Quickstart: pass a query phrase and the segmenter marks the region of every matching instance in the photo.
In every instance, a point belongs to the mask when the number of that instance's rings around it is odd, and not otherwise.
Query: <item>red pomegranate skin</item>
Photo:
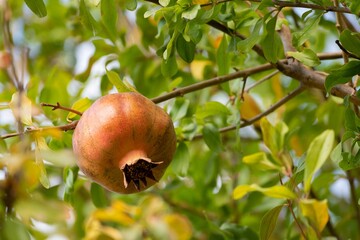
[[[111,191],[127,194],[134,193],[145,190],[160,180],[171,161],[176,149],[176,136],[171,119],[167,113],[147,98],[138,93],[132,92],[111,94],[102,97],[95,101],[91,107],[83,113],[77,125],[73,135],[73,148],[74,152],[77,157],[77,163],[82,172],[89,178]],[[153,163],[151,172],[156,180],[155,182],[147,173],[143,173],[147,176],[145,181],[139,181],[136,187],[135,181],[126,181],[124,174],[125,165],[132,166],[137,163],[140,158]]]

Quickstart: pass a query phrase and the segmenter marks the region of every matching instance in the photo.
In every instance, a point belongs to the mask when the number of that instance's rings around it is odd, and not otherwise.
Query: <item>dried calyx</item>
[[[135,163],[131,164],[124,164],[126,165],[120,169],[123,171],[124,177],[124,185],[126,189],[130,183],[133,182],[137,190],[140,191],[140,180],[144,185],[146,189],[147,186],[147,182],[146,178],[148,178],[152,180],[157,182],[156,178],[155,178],[152,170],[164,162],[153,162],[152,163],[150,159],[138,159]]]

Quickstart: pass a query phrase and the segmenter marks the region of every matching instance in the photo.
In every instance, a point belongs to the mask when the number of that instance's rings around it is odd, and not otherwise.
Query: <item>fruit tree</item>
[[[360,72],[360,1],[353,0],[26,0],[0,1],[0,239],[156,239],[310,239],[360,239],[360,95],[357,91]]]

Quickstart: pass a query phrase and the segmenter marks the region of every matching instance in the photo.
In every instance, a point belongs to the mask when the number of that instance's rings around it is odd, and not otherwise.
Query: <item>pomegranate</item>
[[[126,92],[107,95],[100,98],[81,116],[73,135],[73,148],[74,152],[77,157],[77,164],[84,174],[97,183],[110,190],[115,192],[128,194],[138,192],[146,189],[153,185],[160,180],[173,157],[176,147],[176,136],[171,119],[166,112],[144,96],[134,92]]]

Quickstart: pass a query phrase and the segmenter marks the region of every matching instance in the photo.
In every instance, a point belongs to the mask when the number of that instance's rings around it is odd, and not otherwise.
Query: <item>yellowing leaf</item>
[[[112,71],[106,71],[107,76],[110,82],[115,86],[119,93],[120,92],[131,92],[131,91],[126,85],[120,78],[118,74],[116,72]]]
[[[291,190],[284,186],[272,186],[274,187],[264,188],[263,188],[261,192],[268,196],[275,198],[296,199],[296,196]]]
[[[318,171],[328,158],[333,148],[335,135],[333,130],[326,130],[315,138],[311,143],[309,147],[305,161],[304,184],[304,188],[305,192],[309,193],[312,178],[316,171]]]
[[[19,214],[24,221],[29,221],[33,219],[47,223],[65,223],[69,216],[70,209],[68,205],[61,201],[40,197],[40,195],[36,195],[31,198],[26,198],[18,200],[15,205],[15,209],[17,214]]]
[[[301,200],[300,201],[300,208],[302,215],[308,219],[311,225],[314,229],[316,232],[321,233],[325,227],[329,219],[327,200],[317,201],[319,200],[313,199],[303,199]]]
[[[267,118],[262,118],[260,122],[261,127],[263,134],[264,143],[270,150],[275,159],[277,158],[279,153],[283,151],[284,146],[285,136],[288,131],[288,128],[286,124],[282,122],[277,123],[274,127],[270,122],[269,122]]]
[[[110,208],[103,209],[99,209],[94,212],[93,215],[94,218],[100,221],[108,221],[117,223],[126,226],[130,226],[135,223],[135,221],[133,217],[136,212],[137,212],[137,208],[126,204],[123,202],[119,200],[115,201],[114,201]]]
[[[199,80],[203,80],[204,78],[204,71],[205,67],[211,65],[211,61],[205,60],[193,60],[190,65],[190,69],[191,73],[195,79]]]
[[[47,172],[43,161],[43,157],[41,151],[45,150],[48,151],[49,149],[44,137],[37,137],[35,140],[36,147],[35,150],[35,154],[36,164],[39,169],[40,173],[39,179],[41,184],[46,188],[48,189],[50,186],[50,182],[47,176]]]
[[[260,108],[256,102],[253,97],[246,92],[244,92],[243,95],[243,102],[240,107],[240,113],[242,118],[247,120],[252,118],[261,113],[261,109]],[[259,126],[259,121],[255,122],[256,127],[257,126]]]
[[[297,197],[296,196],[291,190],[284,186],[275,186],[267,188],[263,188],[255,184],[250,184],[252,185],[241,185],[236,187],[233,193],[233,198],[235,199],[239,199],[246,195],[246,194],[250,192],[257,191],[262,193],[265,195],[275,198],[291,199],[295,199]]]
[[[90,99],[88,98],[83,98],[78,100],[72,105],[71,109],[76,110],[80,112],[83,112],[90,107],[92,103]],[[71,120],[75,118],[78,114],[71,112],[69,112],[67,118],[69,120]]]
[[[164,220],[167,224],[169,228],[171,236],[170,240],[171,239],[186,240],[191,239],[192,233],[192,229],[191,224],[190,224],[188,219],[178,214],[167,214],[169,215],[165,215]]]
[[[264,170],[275,169],[279,169],[279,166],[277,166],[268,159],[267,155],[263,152],[259,152],[249,155],[245,156],[242,160],[245,164],[254,165],[255,165],[256,168]]]
[[[12,95],[11,103],[10,101],[9,105],[15,117],[15,118],[20,119],[22,123],[29,126],[32,125],[32,105],[31,101],[27,96],[23,94],[21,95],[17,92]]]
[[[210,2],[209,0],[192,0],[192,3],[195,4],[206,4]]]
[[[296,156],[301,156],[304,152],[303,147],[301,143],[301,141],[297,135],[295,135],[290,138],[290,143],[291,149],[295,152]]]
[[[90,217],[86,224],[85,229],[86,234],[84,240],[106,239],[113,239],[120,240],[124,239],[120,231],[112,227],[107,226],[103,226],[100,221],[94,218],[95,217]]]
[[[241,185],[239,186],[238,186],[234,189],[233,194],[233,198],[236,199],[240,199],[242,198],[248,193],[256,190],[256,186],[255,189],[253,185]]]

